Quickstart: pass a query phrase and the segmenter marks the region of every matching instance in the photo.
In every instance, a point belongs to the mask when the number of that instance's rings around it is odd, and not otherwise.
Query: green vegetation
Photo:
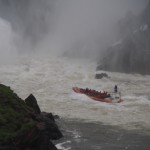
[[[10,89],[11,88],[3,85],[0,85],[0,96],[4,96],[8,98],[11,98],[18,95],[14,94],[14,92]]]
[[[31,109],[26,105],[24,101],[17,96],[10,88],[3,85],[0,85],[0,141],[6,142],[7,141],[11,140],[19,134],[21,133],[22,134],[29,131],[34,127],[35,127],[36,123],[31,117]]]

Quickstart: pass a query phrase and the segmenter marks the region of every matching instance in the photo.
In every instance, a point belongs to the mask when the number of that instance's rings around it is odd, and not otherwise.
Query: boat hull
[[[85,93],[86,89],[78,88],[79,87],[74,87],[72,88],[74,92],[86,95],[87,96],[93,100],[107,103],[121,103],[123,100],[119,97],[116,99],[112,98],[111,96],[109,97],[105,97],[95,96],[97,95],[93,96],[95,95],[91,92],[92,93],[88,92],[90,91],[86,92]]]

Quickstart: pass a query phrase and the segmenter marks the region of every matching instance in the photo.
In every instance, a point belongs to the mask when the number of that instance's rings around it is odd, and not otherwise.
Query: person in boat
[[[84,90],[87,92],[89,92],[89,89],[87,88]]]
[[[118,92],[118,88],[117,85],[115,85],[114,90],[115,94],[116,93]]]

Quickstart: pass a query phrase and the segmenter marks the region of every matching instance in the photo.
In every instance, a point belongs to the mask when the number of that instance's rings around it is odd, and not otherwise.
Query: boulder
[[[31,94],[25,99],[25,102],[28,106],[33,108],[36,113],[41,113],[41,111],[37,103],[37,101],[35,97]]]
[[[52,114],[50,116],[50,113],[46,113],[44,112],[37,116],[37,119],[40,123],[38,127],[39,127],[39,131],[40,129],[41,131],[46,133],[46,134],[49,138],[51,140],[57,140],[61,138],[62,136],[62,134],[58,128],[58,127],[55,122],[54,118]]]
[[[109,78],[109,76],[105,73],[97,73],[95,76],[96,79],[101,79],[105,77],[105,78]]]

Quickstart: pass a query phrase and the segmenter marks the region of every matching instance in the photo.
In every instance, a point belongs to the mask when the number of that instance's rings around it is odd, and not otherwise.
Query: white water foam
[[[63,145],[70,143],[71,143],[71,141],[67,141],[65,142],[64,142],[56,144],[57,149],[60,150],[70,150],[71,148],[72,147],[68,147],[67,145],[67,147]]]
[[[141,127],[149,128],[150,120],[150,103],[149,98],[150,88],[150,76],[144,76],[136,74],[129,74],[106,72],[110,77],[109,79],[105,78],[98,80],[94,78],[95,72],[96,64],[92,62],[70,60],[66,58],[49,56],[45,57],[37,56],[32,56],[31,58],[27,57],[22,57],[18,58],[16,63],[7,66],[1,64],[0,69],[0,83],[2,83],[12,87],[15,92],[22,98],[25,99],[30,93],[34,94],[42,110],[45,111],[52,112],[66,118],[72,118],[83,119],[87,121],[99,121],[105,123],[103,124],[119,125],[126,128],[133,127]],[[122,94],[122,99],[125,100],[121,103],[115,104],[111,104],[100,102],[94,101],[87,97],[87,96],[75,93],[72,91],[72,87],[75,86],[85,88],[87,87],[93,89],[97,90],[101,90],[112,91],[114,86],[117,84]]]

